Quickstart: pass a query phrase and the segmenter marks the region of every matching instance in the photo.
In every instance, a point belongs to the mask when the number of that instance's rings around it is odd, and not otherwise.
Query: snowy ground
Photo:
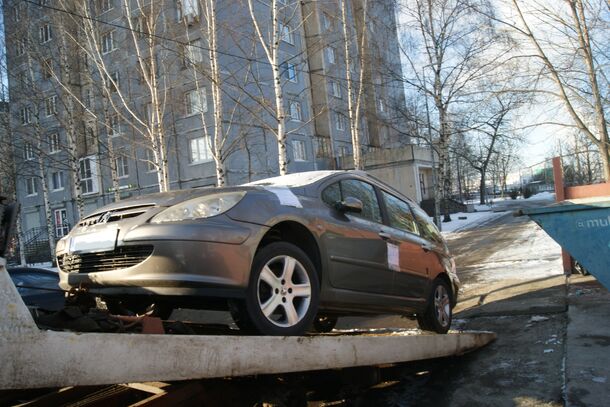
[[[491,204],[486,205],[474,204],[475,212],[471,213],[456,213],[451,215],[452,221],[442,224],[442,231],[444,235],[451,233],[482,226],[491,221],[503,215],[510,210],[512,205],[524,200],[523,199],[513,200],[508,197],[494,199]],[[531,202],[536,201],[555,201],[555,193],[543,192],[532,196],[525,201]]]

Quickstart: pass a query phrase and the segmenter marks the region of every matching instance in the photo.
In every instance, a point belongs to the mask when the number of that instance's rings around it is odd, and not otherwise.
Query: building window
[[[39,27],[39,36],[40,42],[41,44],[49,42],[52,38],[51,26],[49,24],[45,24]]]
[[[197,163],[211,160],[212,156],[208,142],[205,136],[200,138],[190,139],[190,159],[191,163]]]
[[[128,159],[124,156],[120,155],[115,158],[115,162],[117,174],[118,178],[125,178],[129,176],[129,174]]]
[[[153,150],[149,149],[145,149],[145,160],[146,164],[147,172],[152,172],[156,171],[156,167],[155,163],[154,154]]]
[[[65,237],[69,232],[69,225],[67,221],[67,214],[66,209],[55,209],[54,213],[55,233],[57,238]]]
[[[52,191],[54,191],[63,190],[64,186],[63,181],[63,171],[56,171],[51,173],[51,187]]]
[[[336,62],[336,56],[335,49],[332,47],[329,46],[325,48],[326,59],[328,63],[333,64],[337,63]]]
[[[25,143],[24,148],[24,156],[25,160],[32,160],[35,158],[33,145],[30,143]]]
[[[344,131],[346,128],[346,123],[347,121],[346,116],[338,112],[334,112],[336,129],[340,131]]]
[[[185,106],[186,116],[203,113],[207,113],[207,101],[206,92],[205,88],[202,88],[198,90],[193,90],[185,93]]]
[[[114,0],[99,0],[100,7],[99,5],[100,11],[103,13],[112,10],[114,7]]]
[[[108,85],[111,92],[117,92],[120,87],[120,76],[118,71],[113,71],[110,75],[108,79]]]
[[[344,157],[348,156],[350,154],[350,150],[348,146],[344,145],[340,145],[342,146],[339,146],[339,156]]]
[[[290,26],[286,24],[280,22],[279,25],[279,30],[280,40],[293,45],[294,41],[293,32]]]
[[[178,0],[178,20],[185,20],[188,24],[198,20],[199,14],[198,0]]]
[[[287,80],[293,82],[298,82],[296,67],[296,65],[292,63],[285,62],[281,64],[282,72],[282,76]]]
[[[16,50],[16,56],[20,56],[24,54],[26,50],[27,42],[26,38],[22,38],[17,41]]]
[[[301,140],[293,140],[292,143],[293,152],[294,160],[297,161],[307,161],[307,153],[306,148],[305,141]]]
[[[110,31],[110,32],[103,34],[101,38],[101,42],[102,54],[106,54],[111,52],[115,50],[114,33],[114,31]]]
[[[20,5],[15,5],[12,9],[12,17],[14,22],[19,22],[21,19],[21,9]]]
[[[60,142],[59,133],[53,133],[48,136],[49,149],[49,153],[51,154],[56,153],[60,151]]]
[[[381,126],[379,129],[379,142],[381,146],[385,146],[389,141],[389,130],[387,126]]]
[[[380,98],[379,100],[378,98],[378,109],[381,113],[385,112],[386,108],[384,99]]]
[[[120,136],[121,132],[120,124],[119,119],[117,114],[113,114],[108,117],[107,130],[107,135],[111,137],[115,137]]]
[[[21,108],[20,113],[21,124],[24,125],[30,124],[32,121],[32,111],[30,107],[25,107]]]
[[[333,18],[326,13],[323,13],[322,16],[322,27],[326,30],[333,28],[334,23],[332,22],[334,21]]]
[[[204,61],[204,57],[202,44],[200,39],[192,41],[185,47],[184,60],[184,66],[188,66],[194,64],[200,63]]]
[[[94,101],[93,92],[91,88],[86,88],[84,92],[84,103],[86,108],[90,109],[93,107]]]
[[[52,77],[53,71],[53,64],[52,59],[46,59],[42,62],[41,67],[41,71],[43,79],[49,79]]]
[[[53,116],[53,115],[57,114],[57,97],[58,96],[54,95],[50,97],[45,99],[45,112],[47,117]]]
[[[289,104],[289,111],[290,117],[292,121],[302,121],[302,113],[301,106],[300,102],[296,101],[290,101]]]
[[[331,87],[332,95],[337,98],[342,98],[342,94],[340,84],[336,81],[331,81]]]
[[[32,196],[37,194],[37,187],[36,178],[34,177],[29,177],[25,179],[26,183],[26,192],[27,196]]]
[[[80,159],[80,164],[79,173],[80,185],[82,194],[89,194],[98,192],[98,185],[96,177],[97,175],[96,159],[92,156]]]

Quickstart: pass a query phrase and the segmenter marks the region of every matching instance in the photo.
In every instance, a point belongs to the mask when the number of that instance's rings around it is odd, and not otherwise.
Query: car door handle
[[[392,238],[390,234],[385,232],[379,232],[379,234],[378,234],[382,239],[387,240],[391,240]]]

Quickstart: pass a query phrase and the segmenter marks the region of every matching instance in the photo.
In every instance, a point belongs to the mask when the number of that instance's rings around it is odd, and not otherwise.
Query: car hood
[[[213,194],[223,192],[246,191],[260,189],[260,187],[244,186],[238,187],[228,187],[220,188],[212,187],[188,189],[189,190],[179,190],[162,193],[158,193],[140,196],[133,198],[119,201],[99,208],[85,217],[85,219],[101,215],[106,212],[131,208],[146,207],[169,207],[194,198]]]

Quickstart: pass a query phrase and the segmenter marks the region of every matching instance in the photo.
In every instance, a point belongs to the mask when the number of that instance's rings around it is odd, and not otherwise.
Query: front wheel
[[[432,331],[438,333],[444,334],[448,332],[452,321],[451,290],[446,282],[441,279],[436,279],[433,283],[432,291],[430,295],[426,309],[423,313],[417,315],[417,319],[420,329],[427,331]]]
[[[241,319],[238,325],[252,327],[255,332],[265,335],[302,335],[312,323],[317,311],[319,292],[319,281],[314,265],[305,253],[293,244],[282,242],[277,242],[269,245],[260,250],[255,256],[243,309],[239,314]]]

